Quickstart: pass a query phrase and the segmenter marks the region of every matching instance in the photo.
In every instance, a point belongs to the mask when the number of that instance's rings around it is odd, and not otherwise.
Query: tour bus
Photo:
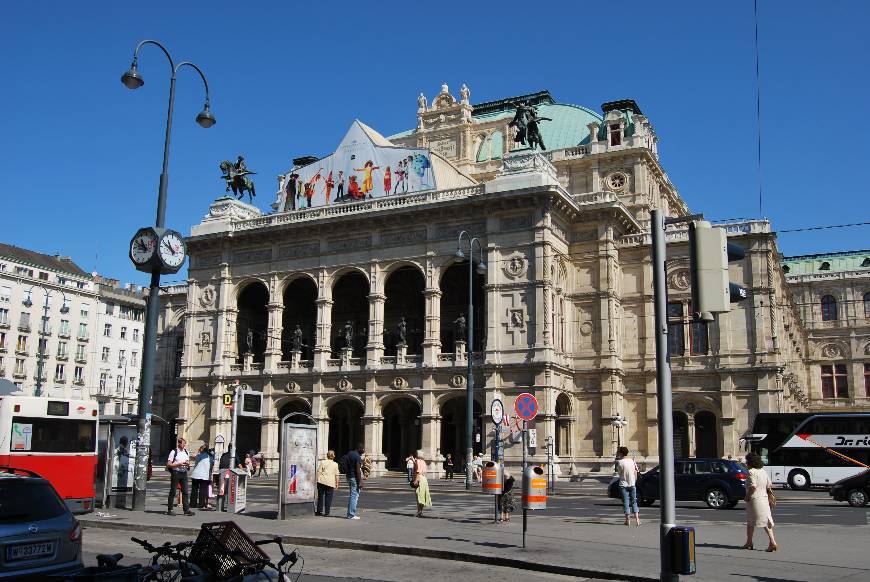
[[[73,513],[85,513],[93,510],[95,497],[95,473],[97,453],[97,443],[98,403],[93,400],[70,400],[42,397],[11,395],[1,395],[0,400],[0,466],[12,467],[31,470],[50,481]]]
[[[742,438],[746,450],[760,455],[773,484],[788,484],[792,489],[805,490],[812,486],[830,486],[840,480],[865,471],[870,465],[870,413],[759,413],[755,419],[752,430]]]

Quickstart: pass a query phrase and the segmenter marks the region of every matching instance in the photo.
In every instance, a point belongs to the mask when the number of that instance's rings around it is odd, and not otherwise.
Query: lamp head
[[[32,306],[33,304],[29,295],[28,296],[23,302],[23,305],[27,308],[33,307]]]
[[[122,75],[121,80],[122,82],[128,89],[133,90],[140,88],[144,84],[144,80],[138,72],[136,59],[134,59],[129,70]]]
[[[213,126],[216,122],[214,115],[210,112],[209,103],[210,102],[206,101],[204,108],[196,117],[196,121],[201,127],[205,128],[209,128]]]
[[[463,261],[465,257],[464,253],[461,248],[457,248],[457,250],[455,254],[455,258],[459,261]]]
[[[482,275],[486,273],[487,271],[487,266],[485,262],[482,261],[481,260],[477,266],[477,273]]]
[[[60,311],[61,314],[68,314],[70,310],[68,306],[64,303],[61,308]]]

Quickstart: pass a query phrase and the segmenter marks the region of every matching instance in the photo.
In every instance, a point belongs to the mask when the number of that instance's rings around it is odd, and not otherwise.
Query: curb
[[[635,582],[657,582],[659,578],[614,571],[604,571],[536,562],[502,556],[462,552],[454,550],[437,549],[386,543],[365,542],[354,540],[285,535],[281,535],[282,544],[356,550],[439,559],[460,561],[575,577],[580,577]],[[79,517],[79,521],[85,528],[90,527],[100,529],[174,535],[196,536],[200,532],[200,527],[166,526],[97,521]],[[249,535],[274,535],[250,531]]]

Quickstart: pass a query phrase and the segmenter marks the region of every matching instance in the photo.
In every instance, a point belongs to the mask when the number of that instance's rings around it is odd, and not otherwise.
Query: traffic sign
[[[518,417],[523,420],[530,421],[536,417],[539,408],[537,400],[534,395],[527,393],[523,393],[518,395],[515,401],[515,409]]]
[[[491,405],[491,414],[492,420],[495,425],[500,425],[504,418],[504,407],[502,401],[499,399],[494,399]]]
[[[223,395],[223,403],[225,407],[225,408],[230,409],[233,407],[233,394],[231,393],[227,393]]]

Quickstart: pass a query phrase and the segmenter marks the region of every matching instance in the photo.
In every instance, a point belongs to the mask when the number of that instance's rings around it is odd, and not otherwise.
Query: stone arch
[[[289,285],[300,279],[309,279],[319,291],[318,279],[315,275],[305,271],[296,271],[283,276],[280,280],[277,289],[279,296],[283,296],[284,293]]]
[[[718,425],[718,418],[716,414],[709,410],[700,410],[694,414],[695,444],[695,456],[703,458],[719,458],[718,436],[719,434]]]
[[[441,424],[439,449],[442,455],[452,454],[457,463],[457,467],[461,466],[466,456],[466,395],[461,392],[455,392],[439,398],[436,403]],[[484,444],[483,402],[475,396],[473,406],[473,419],[472,428],[475,434],[481,434],[480,441],[473,439],[473,449],[475,453],[481,452]]]
[[[342,266],[328,273],[327,278],[326,285],[330,290],[334,290],[335,285],[341,278],[349,273],[354,272],[361,274],[370,285],[371,283],[370,276],[367,270],[361,267],[353,265],[345,265],[347,266]]]
[[[260,283],[268,290],[270,289],[269,282],[264,278],[253,276],[247,276],[235,282],[233,288],[230,298],[232,302],[237,303],[239,297],[250,285]]]
[[[334,450],[339,457],[350,450],[355,448],[359,442],[363,442],[364,435],[362,421],[365,409],[364,404],[359,398],[348,396],[330,398],[325,404],[329,421],[327,444],[328,448]]]
[[[381,416],[383,420],[382,431],[382,451],[385,458],[385,468],[390,469],[405,469],[404,459],[411,453],[421,448],[422,444],[422,405],[419,399],[408,394],[384,396],[380,401]]]
[[[439,287],[442,293],[440,299],[440,336],[443,350],[451,351],[456,341],[466,341],[467,337],[457,338],[454,323],[461,313],[466,318],[466,328],[473,326],[474,345],[471,350],[478,351],[482,350],[486,343],[485,333],[487,304],[485,290],[486,276],[475,272],[473,278],[474,314],[473,321],[469,321],[467,310],[469,293],[468,268],[468,262],[453,262],[439,273]]]
[[[688,416],[685,412],[679,411],[673,411],[673,438],[674,454],[676,459],[685,459],[689,457],[689,439]]]
[[[235,300],[237,309],[236,320],[237,352],[240,362],[246,353],[250,352],[255,362],[263,362],[266,348],[268,344],[267,340],[269,319],[268,306],[270,299],[269,287],[265,282],[258,280],[252,280],[240,288]]]
[[[360,269],[354,267],[341,270],[341,275],[331,277],[330,287],[332,294],[331,324],[332,334],[330,341],[333,357],[338,357],[343,348],[351,348],[353,357],[364,357],[366,346],[369,340],[368,332],[370,309],[369,303],[370,287],[370,280],[366,273]]]
[[[316,280],[309,276],[299,275],[294,277],[289,277],[281,287],[282,316],[281,349],[283,361],[290,361],[297,343],[299,344],[300,360],[313,360],[313,351],[317,335],[317,301],[319,292]],[[297,325],[302,339],[297,341],[296,334]]]
[[[422,354],[422,343],[425,333],[426,305],[424,293],[426,286],[425,273],[415,266],[406,264],[390,270],[383,278],[384,296],[384,353],[389,356],[396,355],[401,340],[399,326],[404,319],[405,348],[408,354]]]

